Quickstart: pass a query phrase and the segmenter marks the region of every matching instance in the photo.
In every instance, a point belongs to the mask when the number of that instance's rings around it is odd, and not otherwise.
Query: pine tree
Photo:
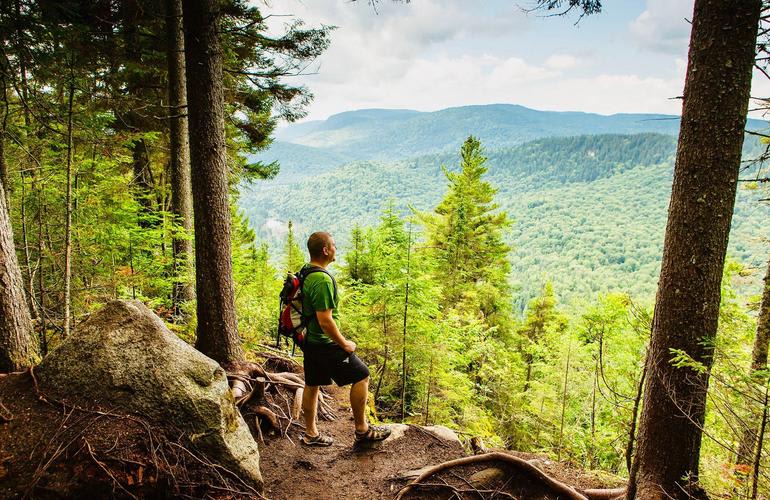
[[[648,360],[643,409],[639,423],[638,446],[629,484],[629,498],[650,498],[670,495],[674,498],[706,497],[698,482],[701,445],[714,341],[717,330],[720,300],[720,289],[731,221],[733,214],[756,47],[757,31],[763,3],[759,0],[743,0],[732,2],[695,1],[687,75],[685,82],[682,118]],[[706,368],[702,370],[674,366],[671,351],[679,350]],[[660,449],[668,450],[664,458]]]
[[[521,351],[526,367],[526,371],[523,389],[524,393],[528,391],[532,377],[533,364],[539,356],[539,352],[543,347],[541,343],[546,333],[555,328],[563,330],[567,320],[556,311],[556,300],[551,282],[547,282],[543,287],[542,294],[530,301],[525,322],[518,332],[522,342]]]
[[[294,232],[293,222],[290,220],[288,223],[288,229],[284,255],[285,255],[285,261],[284,266],[286,272],[296,273],[300,270],[305,262],[305,257],[296,239]]]
[[[196,348],[220,363],[242,360],[244,355],[237,329],[232,271],[231,240],[227,155],[226,151],[224,90],[222,85],[223,65],[219,30],[220,6],[215,0],[199,1],[184,0],[183,4],[190,141],[195,238],[197,309],[198,324],[197,329]]]
[[[429,244],[433,249],[436,260],[436,274],[443,287],[442,306],[446,309],[457,309],[495,324],[504,323],[510,310],[510,291],[507,282],[510,266],[508,255],[510,248],[503,240],[503,232],[511,224],[507,214],[499,211],[494,199],[497,190],[481,178],[487,172],[486,159],[482,153],[480,142],[472,136],[466,140],[461,149],[460,171],[454,172],[442,167],[449,184],[448,192],[432,214],[421,214],[421,218],[427,228]]]

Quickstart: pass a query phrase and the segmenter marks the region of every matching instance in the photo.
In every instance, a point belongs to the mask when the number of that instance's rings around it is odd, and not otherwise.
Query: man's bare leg
[[[313,437],[319,434],[316,424],[317,409],[320,386],[305,386],[302,398],[302,406],[306,428],[305,433],[308,436]]]
[[[364,433],[368,430],[368,426],[365,415],[365,411],[368,395],[368,385],[369,377],[368,377],[356,383],[352,384],[350,391],[350,402],[353,413],[355,424],[355,430],[360,433]]]

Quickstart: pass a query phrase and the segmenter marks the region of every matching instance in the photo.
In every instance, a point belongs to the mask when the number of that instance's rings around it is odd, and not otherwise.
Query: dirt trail
[[[84,410],[44,401],[37,392],[29,372],[0,378],[0,498],[14,498],[33,494],[37,498],[119,498],[138,497],[235,498],[254,497],[237,483],[216,481],[218,474],[175,442],[159,440],[163,431],[135,417],[115,417],[98,411]],[[468,454],[458,441],[444,439],[422,427],[393,424],[394,434],[378,448],[356,451],[353,447],[353,424],[347,390],[334,387],[330,391],[337,420],[319,422],[320,431],[331,435],[336,442],[326,449],[300,445],[301,428],[292,425],[287,437],[266,436],[260,448],[265,497],[272,499],[348,499],[393,498],[408,480],[394,478],[399,473],[442,463]],[[490,486],[494,498],[560,499],[543,491],[539,485],[500,464],[489,463],[452,469],[433,480],[464,489],[472,475],[485,467],[502,468],[501,483]],[[566,463],[552,462],[532,454],[506,452],[526,460],[538,457],[545,474],[578,488],[618,487],[622,481],[599,476]],[[450,498],[451,491],[414,489],[408,498]],[[253,428],[255,417],[246,407],[243,415]],[[470,494],[456,495],[465,498],[479,498],[474,489]],[[159,444],[164,444],[163,453],[157,453]]]
[[[414,469],[463,456],[465,452],[459,442],[450,442],[427,431],[412,427],[406,428],[404,433],[397,432],[377,449],[353,450],[353,422],[350,410],[347,390],[334,387],[331,391],[337,416],[336,420],[329,422],[319,422],[319,430],[334,437],[334,444],[327,448],[306,447],[300,443],[301,429],[295,427],[288,433],[291,440],[274,437],[265,438],[265,445],[260,444],[261,464],[265,485],[265,495],[272,499],[348,499],[392,498],[407,481],[390,479],[400,471]]]

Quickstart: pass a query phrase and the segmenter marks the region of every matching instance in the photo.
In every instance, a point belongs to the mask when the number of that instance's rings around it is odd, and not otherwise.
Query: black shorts
[[[338,386],[342,386],[358,382],[370,376],[369,369],[355,353],[349,354],[336,344],[327,345],[307,345],[303,347],[304,358],[305,384],[311,386],[331,385],[332,379]]]

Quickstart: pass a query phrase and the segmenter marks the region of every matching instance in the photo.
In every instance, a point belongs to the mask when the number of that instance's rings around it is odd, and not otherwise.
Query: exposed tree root
[[[255,410],[255,412],[258,417],[267,421],[273,429],[280,431],[281,427],[278,418],[274,412],[264,406],[258,406]]]
[[[302,388],[297,388],[294,393],[294,397],[292,402],[291,413],[291,417],[293,420],[297,420],[300,418],[301,410],[301,405],[304,389]]]
[[[516,470],[528,475],[533,479],[545,486],[561,499],[572,500],[613,500],[625,494],[625,488],[602,490],[588,490],[581,492],[549,476],[532,464],[525,460],[502,452],[494,452],[484,454],[469,456],[449,461],[427,468],[412,482],[404,486],[397,494],[396,500],[401,500],[411,489],[448,489],[456,496],[460,498],[462,493],[472,493],[483,498],[485,494],[502,497],[513,498],[510,494],[504,493],[501,489],[493,490],[478,489],[470,482],[458,476],[467,487],[460,488],[444,482],[426,482],[430,477],[453,468],[473,464],[496,461],[505,463]]]
[[[616,500],[625,498],[626,489],[624,486],[623,488],[605,489],[589,489],[581,491],[591,500]]]
[[[293,425],[302,426],[298,421],[301,416],[302,407],[301,403],[305,385],[304,376],[300,373],[301,367],[293,360],[269,353],[261,353],[266,360],[264,365],[252,362],[236,362],[225,365],[234,399],[245,414],[254,414],[256,419],[258,437],[263,440],[262,433],[272,431],[281,436],[288,438],[288,429]],[[336,414],[329,402],[331,398],[323,388],[319,393],[318,414],[320,419],[328,421],[335,420]],[[269,371],[269,367],[281,371]]]

